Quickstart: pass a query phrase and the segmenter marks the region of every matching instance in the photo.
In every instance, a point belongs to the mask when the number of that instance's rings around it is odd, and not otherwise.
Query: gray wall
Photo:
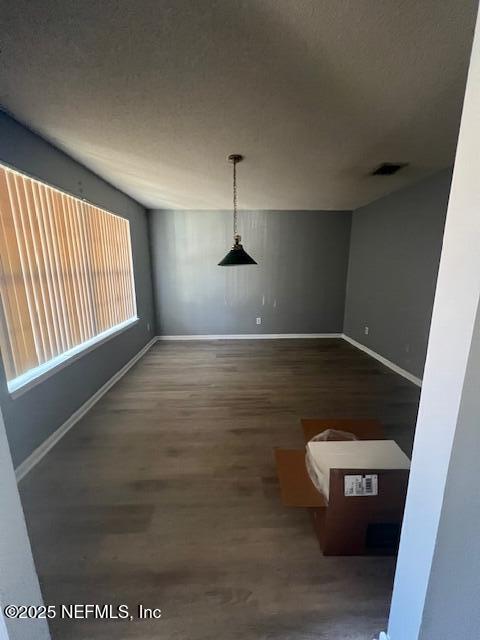
[[[227,211],[151,211],[150,216],[150,237],[155,289],[157,333],[165,335],[200,334],[307,333],[342,332],[351,216],[351,212],[277,211],[240,211],[239,226],[245,248],[258,262],[258,266],[232,268],[216,266],[232,244],[232,213]],[[262,325],[256,325],[256,317],[262,317]]]
[[[146,344],[153,335],[153,310],[151,276],[146,213],[140,205],[28,130],[0,111],[0,160],[29,174],[123,216],[130,220],[139,323],[65,367],[61,371],[13,400],[8,392],[3,367],[0,367],[0,399],[13,459],[16,466],[35,449],[99,388]]]
[[[346,334],[418,377],[422,377],[425,358],[449,192],[451,180],[451,170],[446,170],[409,188],[404,189],[357,210],[353,214],[344,327]],[[364,331],[366,324],[370,328],[367,336]]]

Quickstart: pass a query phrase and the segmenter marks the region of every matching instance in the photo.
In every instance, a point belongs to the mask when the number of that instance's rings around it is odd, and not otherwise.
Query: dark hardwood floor
[[[52,620],[53,640],[152,639],[188,640],[370,640],[385,627],[394,571],[394,558],[373,557],[322,557],[306,510],[286,509],[280,503],[272,452],[273,446],[302,446],[300,417],[377,417],[385,424],[387,434],[410,454],[420,390],[342,340],[267,340],[262,341],[160,342],[75,426],[21,483],[20,488],[38,572],[46,603],[95,603],[128,604],[135,617],[137,604],[163,609],[161,621]]]

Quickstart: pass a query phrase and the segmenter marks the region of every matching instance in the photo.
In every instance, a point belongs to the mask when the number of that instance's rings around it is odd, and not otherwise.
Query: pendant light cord
[[[236,167],[237,163],[234,159],[233,164],[233,233],[235,238],[237,234],[237,190],[236,171]]]
[[[230,154],[227,160],[233,164],[233,225],[234,243],[227,255],[217,264],[223,267],[229,266],[250,265],[257,265],[256,261],[250,256],[246,252],[241,243],[241,237],[238,233],[237,222],[238,224],[237,195],[237,180],[236,165],[244,159],[242,155],[238,154]]]

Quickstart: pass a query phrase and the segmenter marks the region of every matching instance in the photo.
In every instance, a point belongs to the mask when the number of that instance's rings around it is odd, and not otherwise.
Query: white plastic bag
[[[357,440],[358,438],[353,433],[335,429],[329,428],[312,437],[309,442],[324,441],[336,441]]]
[[[324,476],[320,471],[315,468],[311,460],[309,451],[307,446],[305,462],[306,462],[306,468],[310,478],[315,487],[325,498],[328,503],[328,494],[326,478]],[[352,433],[331,428],[329,428],[312,437],[309,442],[334,441],[342,441],[357,440],[358,438]]]

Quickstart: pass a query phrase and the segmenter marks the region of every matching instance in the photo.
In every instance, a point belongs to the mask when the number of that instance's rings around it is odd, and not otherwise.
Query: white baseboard
[[[125,365],[117,372],[52,434],[19,465],[15,471],[17,482],[21,481],[28,473],[53,447],[128,371],[157,341],[180,341],[213,340],[286,339],[312,339],[335,338],[343,339],[418,386],[423,383],[420,379],[358,342],[343,333],[311,333],[309,334],[239,334],[217,335],[190,335],[156,336],[148,343]]]
[[[190,334],[186,335],[160,335],[156,337],[160,341],[184,341],[217,340],[246,340],[267,339],[271,340],[280,339],[310,339],[339,338],[345,340],[357,348],[363,351],[409,381],[420,387],[422,383],[421,379],[415,376],[409,372],[343,333],[311,333],[307,334],[227,334],[223,335],[210,334],[194,335]]]
[[[15,473],[17,482],[20,482],[29,472],[52,448],[114,385],[117,382],[127,373],[129,369],[134,366],[158,339],[154,337],[127,363],[118,371],[78,409],[53,433],[37,448],[16,468]]]
[[[270,339],[312,339],[335,338],[342,338],[342,333],[319,333],[297,334],[258,334],[251,334],[201,335],[163,335],[157,336],[157,339],[161,341],[184,341],[207,340],[235,340]]]
[[[377,360],[390,369],[408,380],[419,387],[422,387],[422,380],[389,360],[360,343],[343,333],[341,337],[352,345],[366,353],[370,356]]]

